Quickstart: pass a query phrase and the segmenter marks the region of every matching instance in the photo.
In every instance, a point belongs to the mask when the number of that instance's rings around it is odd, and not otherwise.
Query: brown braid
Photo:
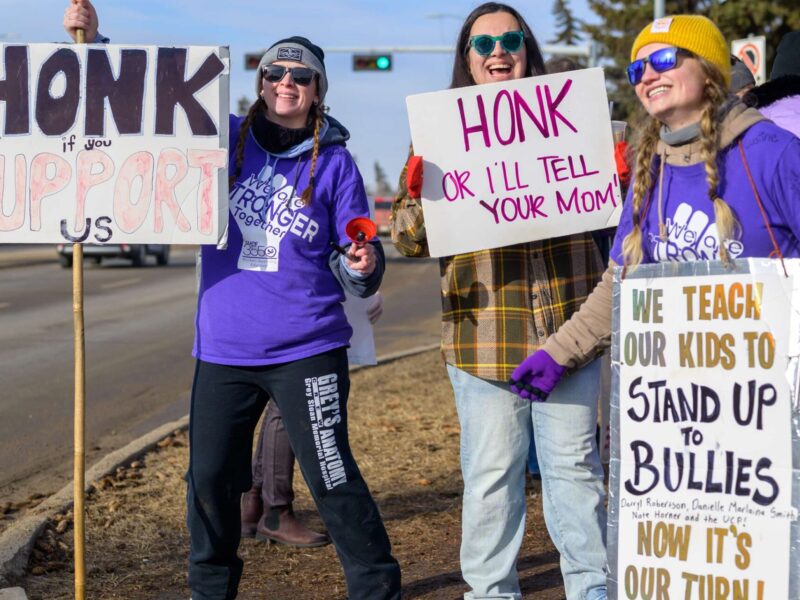
[[[717,113],[727,96],[727,91],[719,72],[703,59],[698,59],[708,79],[705,88],[705,95],[707,102],[700,120],[701,138],[701,156],[705,164],[706,180],[708,184],[708,197],[713,203],[715,217],[720,245],[719,252],[721,260],[725,263],[729,263],[729,258],[725,242],[733,237],[738,235],[740,231],[739,225],[729,205],[718,195],[719,179],[719,173],[717,163],[717,156],[719,145],[719,137]]]
[[[239,131],[237,142],[235,158],[235,167],[233,171],[229,176],[229,189],[232,189],[237,179],[241,172],[243,161],[245,143],[247,134],[254,119],[259,110],[266,110],[266,104],[260,96],[251,106],[246,117],[242,122]]]
[[[314,105],[315,118],[314,133],[314,139],[309,176],[309,180],[307,188],[302,193],[301,197],[305,205],[309,205],[312,197],[315,180],[314,181],[316,164],[319,152],[319,135],[323,120],[324,111],[319,105]]]
[[[633,227],[631,231],[624,239],[622,245],[623,262],[625,266],[635,267],[641,263],[643,257],[641,224],[640,222],[642,206],[652,184],[652,159],[655,152],[659,138],[660,122],[651,117],[646,124],[637,144],[635,175],[633,193]]]

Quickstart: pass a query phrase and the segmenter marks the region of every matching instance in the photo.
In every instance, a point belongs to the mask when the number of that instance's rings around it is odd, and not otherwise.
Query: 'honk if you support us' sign
[[[423,208],[431,256],[443,256],[578,233],[617,225],[621,200],[613,153],[613,144],[603,72],[598,68],[410,96],[407,103],[414,152],[424,159]]]
[[[223,230],[228,207],[219,200],[227,197],[228,95],[229,56],[227,47],[156,47],[105,45],[10,44],[0,46],[0,242],[15,243],[85,242],[90,243],[217,243]]]

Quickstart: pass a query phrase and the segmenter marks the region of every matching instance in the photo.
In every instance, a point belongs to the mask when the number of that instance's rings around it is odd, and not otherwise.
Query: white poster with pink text
[[[619,218],[621,199],[615,165],[610,118],[602,68],[583,70],[408,96],[407,105],[414,154],[424,157],[422,203],[431,256],[443,256],[556,237],[615,226]]]
[[[166,47],[111,45],[0,44],[0,243],[128,243],[217,244],[224,230],[227,219],[228,105],[229,51],[224,47]]]

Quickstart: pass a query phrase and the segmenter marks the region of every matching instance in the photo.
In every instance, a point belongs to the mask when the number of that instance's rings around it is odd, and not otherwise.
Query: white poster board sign
[[[765,36],[752,36],[754,37],[734,40],[731,43],[731,53],[741,59],[751,72],[755,78],[756,85],[760,85],[766,81],[766,40]]]
[[[736,261],[743,268],[733,272],[713,262],[685,264],[681,273],[675,265],[646,265],[615,284],[615,336],[613,350],[614,372],[612,471],[609,529],[610,587],[618,598],[795,598],[797,528],[800,523],[797,496],[793,497],[798,465],[792,463],[797,419],[789,367],[797,360],[798,309],[800,305],[796,277],[785,277],[778,261]]]
[[[353,330],[348,351],[348,360],[351,365],[373,365],[377,364],[375,345],[372,325],[368,319],[367,311],[374,301],[375,297],[361,298],[346,293],[346,299],[343,305],[347,319]]]
[[[614,226],[620,217],[621,200],[615,165],[610,119],[602,68],[577,71],[409,96],[407,106],[414,152],[424,159],[422,203],[431,256],[443,256],[554,237]]]
[[[376,301],[376,297],[360,298],[345,291],[345,301],[343,305],[346,317],[353,330],[350,342],[350,346],[347,351],[350,365],[373,365],[377,364],[373,327],[369,320],[367,312],[372,303]],[[368,197],[370,216],[374,221],[375,215],[375,204],[373,196]]]
[[[0,243],[137,243],[216,244],[227,221],[228,105],[229,52],[225,47],[160,47],[109,45],[0,45]]]

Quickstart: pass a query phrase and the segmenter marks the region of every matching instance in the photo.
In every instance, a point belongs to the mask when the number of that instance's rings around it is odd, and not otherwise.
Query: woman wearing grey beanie
[[[278,404],[294,453],[341,561],[350,600],[397,600],[400,596],[400,568],[393,556],[382,518],[352,454],[348,440],[347,407],[349,384],[347,349],[352,331],[343,310],[344,290],[362,298],[376,293],[384,272],[384,254],[377,237],[341,253],[331,247],[348,247],[347,223],[370,214],[363,182],[353,159],[344,145],[350,133],[324,112],[323,103],[328,86],[322,49],[303,37],[290,37],[273,44],[261,59],[255,82],[256,99],[245,117],[230,116],[229,187],[229,215],[227,247],[203,246],[194,350],[197,363],[191,396],[189,467],[187,474],[187,522],[190,535],[189,580],[193,600],[231,600],[236,597],[243,564],[237,554],[241,533],[239,497],[251,487],[250,461],[254,429],[268,401]],[[63,23],[72,36],[79,27],[91,41],[97,37],[97,16],[89,0],[72,0]]]

